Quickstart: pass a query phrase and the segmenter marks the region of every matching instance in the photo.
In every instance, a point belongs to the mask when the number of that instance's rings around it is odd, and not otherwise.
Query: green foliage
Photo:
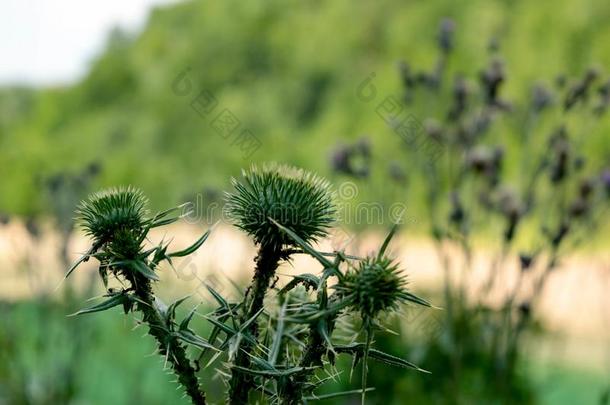
[[[370,176],[380,182],[387,179],[388,165],[393,164],[409,174],[411,161],[404,159],[401,140],[376,113],[377,102],[365,104],[355,96],[356,87],[373,71],[379,99],[392,95],[399,97],[400,78],[396,74],[396,61],[405,58],[412,66],[433,67],[436,58],[435,35],[439,20],[449,15],[455,22],[454,54],[449,67],[466,75],[475,74],[485,66],[487,45],[494,37],[508,63],[506,94],[512,99],[529,101],[531,85],[542,76],[549,81],[562,74],[568,82],[593,63],[608,67],[610,35],[606,22],[610,7],[606,0],[589,0],[585,6],[571,0],[533,2],[529,1],[477,0],[459,4],[437,1],[322,2],[315,5],[297,2],[287,7],[283,2],[256,0],[245,6],[237,0],[218,2],[197,1],[183,2],[154,10],[140,35],[113,33],[103,53],[92,61],[91,69],[81,81],[65,87],[46,89],[7,89],[0,92],[0,166],[11,169],[0,194],[0,210],[21,215],[47,211],[32,175],[67,169],[76,170],[99,158],[105,172],[94,182],[101,189],[115,184],[138,184],[159,209],[207,187],[226,189],[230,178],[253,161],[279,160],[312,169],[325,176],[331,175],[326,153],[340,142],[352,142],[367,133],[372,145],[372,155],[385,158],[371,167]],[[221,107],[230,109],[263,143],[259,151],[245,161],[239,148],[217,134],[209,123],[189,106],[202,89],[212,92]],[[357,201],[381,201],[389,204],[406,198],[414,213],[424,207],[420,179],[407,176],[407,186],[378,188],[362,184]],[[609,128],[608,122],[586,133],[586,149],[592,160],[604,161],[609,145],[605,134]],[[193,88],[189,96],[179,97],[172,93],[172,81],[188,67]],[[410,111],[421,121],[432,109],[444,110],[444,101],[431,101]],[[506,124],[495,129],[498,136],[517,146],[519,129]],[[507,170],[517,173],[521,166],[507,160]],[[574,127],[587,128],[587,120],[574,120]],[[418,224],[428,220],[417,214]]]

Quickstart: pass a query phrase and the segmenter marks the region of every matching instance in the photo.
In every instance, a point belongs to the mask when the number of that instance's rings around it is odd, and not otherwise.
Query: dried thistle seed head
[[[342,297],[350,302],[350,307],[361,314],[363,319],[370,319],[376,317],[380,312],[396,310],[400,302],[407,301],[406,277],[402,273],[395,261],[387,257],[369,257],[359,262],[358,266],[346,272],[343,278],[334,287]]]
[[[130,186],[130,187],[113,188],[94,193],[86,200],[81,203],[77,210],[77,220],[88,235],[92,237],[96,243],[105,243],[110,241],[119,230],[140,231],[144,226],[146,219],[148,200],[141,191]]]
[[[498,210],[507,218],[517,218],[523,214],[524,210],[524,205],[515,189],[510,187],[503,187],[498,190],[497,201]]]
[[[581,180],[579,184],[579,196],[584,199],[586,200],[587,199],[591,196],[595,189],[595,179],[591,178],[586,178]]]
[[[398,67],[399,73],[403,83],[403,86],[408,90],[412,89],[416,84],[416,80],[411,69],[409,64],[406,61],[402,60],[398,62]]]
[[[388,167],[388,173],[391,179],[396,182],[400,184],[405,184],[407,181],[407,176],[405,171],[398,161],[391,161]]]
[[[326,235],[329,226],[334,221],[336,209],[333,203],[334,196],[327,181],[313,174],[294,167],[283,165],[270,164],[259,168],[253,166],[250,170],[242,172],[243,179],[239,181],[233,178],[234,192],[226,194],[227,212],[236,225],[254,238],[255,243],[279,250],[283,246],[294,245],[293,240],[276,226],[275,221],[290,229],[306,242],[311,242]]]
[[[466,162],[467,166],[473,169],[476,173],[481,173],[489,169],[492,165],[494,157],[494,153],[489,147],[483,146],[478,146],[468,152],[466,156]]]
[[[443,52],[447,53],[451,51],[453,47],[454,37],[453,35],[455,30],[455,23],[452,19],[444,18],[441,22],[439,26],[438,41],[439,46]]]
[[[505,71],[503,62],[499,59],[493,59],[488,69],[480,73],[480,80],[483,86],[488,104],[494,104],[498,103],[499,89],[500,85],[505,81]]]
[[[542,84],[538,83],[532,88],[531,103],[532,107],[535,112],[539,112],[543,110],[549,106],[553,103],[553,95],[549,89]]]

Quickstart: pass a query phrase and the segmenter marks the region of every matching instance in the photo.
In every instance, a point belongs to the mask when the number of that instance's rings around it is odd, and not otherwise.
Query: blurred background
[[[445,309],[389,319],[404,336],[378,343],[434,372],[430,375],[372,367],[373,402],[402,403],[407,397],[418,403],[490,403],[601,404],[610,402],[610,272],[608,198],[610,191],[610,88],[610,3],[603,0],[481,1],[158,1],[102,2],[1,0],[0,7],[0,319],[0,404],[76,404],[185,403],[153,353],[154,346],[119,310],[80,319],[65,317],[83,307],[85,299],[103,292],[94,265],[79,270],[74,279],[61,281],[68,267],[89,245],[73,221],[75,206],[91,192],[105,187],[130,184],[142,188],[156,211],[190,201],[194,212],[170,230],[176,246],[185,246],[219,219],[220,223],[195,258],[161,274],[160,295],[169,299],[193,293],[192,303],[210,300],[200,289],[202,279],[230,285],[248,282],[255,252],[252,243],[223,219],[222,199],[231,179],[253,163],[276,161],[303,167],[327,177],[337,190],[341,213],[336,229],[322,244],[328,248],[363,254],[377,247],[392,222],[404,223],[393,249],[405,265],[414,290]],[[518,360],[508,379],[494,372],[498,357],[477,350],[487,342],[489,322],[479,309],[498,312],[519,330]],[[525,198],[536,191],[536,203],[513,210],[522,221],[515,238],[506,236],[505,219],[511,220],[511,204],[496,214],[490,203],[464,201],[484,191],[507,206],[506,188]],[[454,161],[487,175],[491,166],[503,190],[480,189],[478,184],[455,181]],[[517,295],[528,258],[543,264],[544,290],[532,282],[535,300]],[[416,147],[392,120],[402,114],[417,132],[435,139],[436,148]],[[574,241],[558,255],[554,228],[567,223]],[[447,301],[457,302],[461,316],[446,318]],[[304,259],[282,270],[305,271],[311,263]],[[559,163],[570,160],[570,169],[557,175],[556,149]],[[489,289],[484,282],[494,272],[503,274]],[[328,389],[351,386],[347,378],[330,384]],[[551,173],[549,183],[538,183],[547,168]],[[465,272],[443,266],[443,257]],[[590,200],[586,180],[597,190]],[[567,154],[562,130],[572,143]],[[220,382],[211,395],[222,398]],[[496,390],[490,380],[507,382]],[[212,368],[201,375],[216,379]]]

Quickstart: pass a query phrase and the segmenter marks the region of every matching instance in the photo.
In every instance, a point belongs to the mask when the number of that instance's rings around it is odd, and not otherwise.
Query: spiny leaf
[[[308,401],[321,400],[329,399],[334,398],[341,396],[351,395],[356,394],[361,394],[363,391],[362,389],[354,389],[356,390],[343,391],[341,392],[325,394],[321,395],[316,395],[303,398]],[[365,389],[364,392],[370,392],[375,390],[375,388],[371,387]]]
[[[187,248],[183,250],[171,253],[166,256],[171,257],[182,257],[187,256],[193,253],[206,241],[209,236],[211,232],[211,229],[210,229],[204,233],[194,244]]]
[[[97,250],[97,246],[93,246],[88,252],[80,257],[70,268],[66,273],[64,277],[64,279],[68,278],[75,269],[81,264],[89,259],[93,253]]]
[[[385,239],[378,253],[378,259],[381,259],[384,255],[387,248],[391,240],[398,229],[399,225],[398,224],[394,224],[391,229],[389,233]]]
[[[188,330],[181,330],[173,334],[182,340],[199,348],[204,349],[217,350],[215,347],[207,342],[202,338],[192,332]]]
[[[127,262],[132,266],[133,270],[134,269],[145,277],[151,280],[157,281],[160,279],[159,278],[153,270],[141,260],[132,260]]]
[[[108,286],[108,273],[107,268],[103,266],[99,266],[98,271],[99,274],[103,282],[105,288],[109,287]]]
[[[324,340],[328,349],[332,352],[334,352],[334,346],[333,346],[329,332],[328,322],[324,319],[320,319],[317,324],[317,330],[320,335]]]
[[[284,232],[289,235],[292,240],[296,243],[307,253],[318,260],[325,268],[331,267],[334,265],[320,253],[318,252],[294,232],[288,228],[280,224],[272,218],[267,218],[272,222],[279,228]]]
[[[368,355],[371,358],[385,363],[394,366],[413,369],[421,372],[428,373],[429,372],[406,360],[396,356],[394,356],[376,349],[370,348]],[[354,343],[347,345],[335,345],[335,351],[339,353],[348,353],[354,355],[356,365],[360,358],[364,354],[365,344],[363,343]]]
[[[189,313],[183,320],[180,324],[179,326],[179,330],[188,330],[188,328],[189,324],[193,317],[197,309],[197,306],[193,308]]]
[[[227,301],[212,287],[206,283],[205,285],[208,290],[217,302],[220,304],[221,308],[229,308],[229,305]]]
[[[410,302],[420,305],[428,307],[433,307],[439,309],[438,307],[435,307],[427,301],[413,294],[406,291],[404,291],[400,293],[400,297],[404,300]]]
[[[331,306],[326,310],[321,310],[317,309],[313,311],[306,313],[289,317],[287,317],[288,322],[301,323],[309,323],[317,320],[321,318],[335,315],[344,308],[351,304],[349,301],[345,300]]]
[[[233,366],[233,368],[250,375],[268,377],[272,378],[287,377],[304,371],[313,370],[318,367],[294,367],[281,370],[254,370],[246,368],[239,366]]]
[[[190,297],[190,295],[181,298],[177,300],[170,305],[167,310],[167,319],[168,323],[175,319],[175,312],[177,307]]]
[[[305,273],[300,275],[293,276],[293,279],[282,288],[277,294],[282,295],[296,287],[299,284],[303,284],[306,288],[310,288],[317,289],[320,281],[318,277],[312,274]]]
[[[259,315],[263,313],[264,309],[265,308],[262,308],[258,311],[249,319],[240,326],[240,332],[243,332],[249,329],[250,325],[257,319]]]
[[[177,211],[184,210],[182,209],[191,203],[185,203],[178,206],[161,212],[157,214],[152,218],[148,224],[148,229],[154,228],[167,225],[175,222],[182,218],[191,214],[191,211],[187,211],[175,217],[165,218],[169,215]]]
[[[162,219],[174,212],[181,210],[185,207],[192,203],[187,202],[180,205],[160,212],[155,215],[151,220],[151,222],[154,222]]]
[[[238,332],[221,322],[211,317],[207,317],[204,319],[206,319],[228,335],[231,336],[235,335]]]
[[[103,311],[111,308],[116,306],[124,304],[130,298],[123,292],[117,294],[111,295],[110,298],[101,303],[94,306],[88,308],[82,309],[75,313],[68,316],[73,316]]]

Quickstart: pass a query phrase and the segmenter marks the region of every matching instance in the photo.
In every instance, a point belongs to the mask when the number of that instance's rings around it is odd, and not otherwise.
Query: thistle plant
[[[259,169],[255,167],[243,172],[243,183],[234,180],[235,193],[227,194],[227,211],[235,221],[236,225],[250,235],[259,248],[254,276],[243,303],[244,312],[242,318],[242,323],[251,319],[261,312],[265,295],[271,281],[281,260],[288,260],[291,253],[288,249],[295,246],[294,240],[278,229],[277,223],[283,224],[293,231],[296,236],[305,243],[310,243],[325,235],[333,219],[332,195],[327,182],[311,174],[292,167],[271,165]],[[247,402],[249,389],[254,388],[252,376],[238,369],[250,367],[252,346],[246,341],[237,355],[230,385],[230,402],[237,404]],[[258,336],[257,322],[251,322],[248,330],[255,340]]]
[[[98,270],[106,290],[106,300],[94,306],[78,311],[77,315],[103,311],[116,306],[122,306],[125,313],[136,312],[142,316],[142,321],[148,328],[148,334],[156,340],[158,351],[171,366],[178,380],[194,404],[206,404],[205,393],[200,388],[195,368],[187,356],[186,343],[202,348],[211,347],[189,329],[189,322],[192,314],[178,325],[175,319],[176,308],[183,300],[176,301],[168,307],[154,294],[153,284],[159,280],[157,273],[159,264],[164,261],[171,263],[171,258],[185,256],[192,253],[203,244],[209,233],[205,234],[191,246],[185,250],[167,253],[168,244],[161,243],[157,246],[145,250],[144,244],[151,229],[169,224],[178,220],[181,207],[174,208],[149,217],[147,207],[148,201],[141,191],[128,187],[107,190],[93,194],[87,201],[83,201],[77,211],[77,220],[86,233],[92,240],[91,248],[68,272],[67,277],[81,263],[93,258],[99,262]],[[126,287],[117,289],[108,287],[109,276],[116,278]]]
[[[172,263],[172,258],[189,255],[201,246],[208,236],[208,231],[188,249],[168,254],[168,243],[145,247],[149,230],[179,220],[180,207],[149,216],[146,199],[141,192],[132,188],[113,189],[94,194],[78,208],[78,216],[82,227],[92,240],[92,248],[69,270],[68,275],[81,263],[91,258],[99,260],[99,272],[106,288],[110,276],[121,280],[126,288],[107,288],[106,300],[77,314],[97,312],[121,305],[126,312],[139,313],[157,343],[159,352],[171,367],[194,404],[205,403],[206,399],[197,376],[198,365],[206,358],[205,368],[217,363],[219,376],[228,386],[226,403],[243,404],[255,401],[296,405],[320,397],[315,392],[328,378],[321,378],[322,371],[336,379],[336,360],[339,355],[353,356],[352,371],[362,361],[362,387],[358,390],[325,395],[331,397],[360,393],[364,404],[365,395],[371,388],[366,386],[367,364],[370,358],[394,366],[424,371],[406,360],[373,348],[374,332],[386,330],[381,321],[386,314],[398,311],[403,303],[430,307],[428,302],[411,293],[398,263],[385,252],[395,232],[395,227],[376,254],[365,258],[347,255],[343,252],[321,252],[314,247],[316,242],[327,235],[335,219],[334,195],[329,183],[315,175],[293,167],[271,164],[244,171],[241,179],[233,181],[234,190],[226,195],[228,213],[236,226],[251,237],[258,249],[252,281],[239,301],[233,302],[211,286],[205,285],[217,305],[204,317],[212,328],[206,340],[188,326],[196,310],[192,310],[181,322],[176,322],[176,309],[185,299],[178,300],[166,308],[152,288],[158,280],[161,262]],[[297,254],[305,254],[314,258],[321,267],[318,272],[297,275],[282,286],[278,285],[277,268]],[[346,322],[361,331],[348,341],[334,333]],[[201,351],[198,358],[191,360],[188,356],[190,346]]]

